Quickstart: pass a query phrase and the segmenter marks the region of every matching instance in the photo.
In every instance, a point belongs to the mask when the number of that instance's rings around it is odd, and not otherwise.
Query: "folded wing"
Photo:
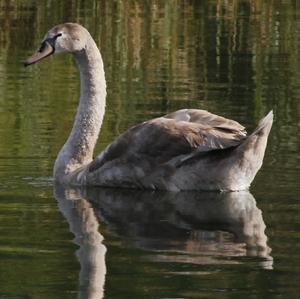
[[[179,156],[181,161],[185,161],[197,154],[214,150],[220,150],[232,147],[238,146],[246,136],[246,132],[243,126],[236,122],[210,113],[204,110],[188,109],[183,109],[162,117],[150,120],[133,127],[124,133],[110,144],[105,150],[96,157],[89,167],[89,171],[92,172],[100,168],[105,164],[114,160],[118,160],[125,163],[136,163],[148,161],[151,166],[155,167],[161,164],[167,163]]]

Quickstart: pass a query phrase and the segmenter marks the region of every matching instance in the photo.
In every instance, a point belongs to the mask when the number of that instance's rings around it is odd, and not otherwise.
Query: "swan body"
[[[208,190],[231,191],[243,190],[248,188],[262,164],[268,137],[273,121],[273,115],[272,111],[262,119],[253,133],[247,136],[245,128],[237,122],[213,114],[203,110],[191,109],[183,109],[167,115],[141,123],[131,128],[117,138],[93,159],[93,151],[100,131],[105,110],[106,84],[103,64],[101,55],[92,37],[84,27],[73,23],[67,23],[53,27],[46,35],[38,51],[25,61],[25,65],[29,65],[41,60],[55,53],[72,53],[79,67],[80,73],[80,99],[74,124],[70,135],[60,152],[55,162],[54,169],[54,177],[56,181],[68,185],[86,185],[133,188],[158,189],[175,191],[184,190]]]

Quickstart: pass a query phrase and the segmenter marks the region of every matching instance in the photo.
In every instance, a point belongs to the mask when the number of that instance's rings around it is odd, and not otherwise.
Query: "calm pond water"
[[[259,298],[299,298],[300,254],[300,54],[300,1],[285,0],[279,1],[224,0],[196,1],[157,0],[141,1],[29,1],[0,1],[0,298]],[[79,90],[78,72],[71,57],[62,55],[25,69],[21,63],[38,45],[42,37],[52,26],[67,21],[79,22],[88,28],[102,51],[108,85],[107,111],[97,150],[101,149],[127,128],[143,120],[161,115],[180,108],[201,108],[239,121],[252,130],[260,118],[273,108],[275,115],[275,122],[271,133],[264,163],[249,192],[225,194],[211,193],[175,193],[101,189],[65,189],[52,183],[52,168],[56,155],[69,133],[75,112]]]

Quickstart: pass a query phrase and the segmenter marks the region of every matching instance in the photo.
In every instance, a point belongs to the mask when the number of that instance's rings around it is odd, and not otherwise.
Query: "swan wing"
[[[97,170],[107,163],[116,160],[126,163],[132,163],[135,165],[141,163],[148,163],[150,168],[163,164],[180,157],[180,163],[189,159],[200,153],[224,149],[237,146],[247,136],[243,126],[238,123],[210,113],[203,110],[193,110],[181,110],[165,116],[147,121],[131,128],[121,135],[109,145],[93,160],[89,166],[89,173]]]
[[[163,116],[166,118],[174,119],[179,121],[183,121],[195,123],[198,123],[216,128],[232,131],[242,134],[246,135],[245,127],[233,120],[225,118],[209,112],[205,110],[195,109],[183,109]]]

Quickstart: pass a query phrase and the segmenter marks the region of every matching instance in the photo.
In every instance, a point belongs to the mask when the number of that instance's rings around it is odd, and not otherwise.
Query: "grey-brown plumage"
[[[109,147],[92,162],[89,168],[89,172],[94,172],[105,164],[116,159],[122,159],[136,163],[140,160],[148,159],[151,164],[151,168],[160,165],[180,156],[184,160],[190,159],[198,153],[237,146],[245,138],[246,134],[243,127],[236,122],[212,114],[203,110],[190,110],[184,109],[156,119],[150,120],[131,128],[114,141]],[[189,117],[193,114],[193,118]]]
[[[215,190],[230,191],[247,189],[261,166],[269,133],[272,125],[273,113],[271,112],[261,121],[257,128],[251,135],[247,136],[244,127],[235,121],[215,115],[203,110],[191,109],[183,109],[156,119],[150,120],[131,128],[120,136],[108,146],[93,160],[92,155],[101,126],[105,109],[106,86],[102,58],[97,46],[87,30],[79,25],[67,23],[53,28],[46,35],[39,51],[25,62],[26,65],[32,64],[54,53],[68,52],[73,54],[79,67],[81,79],[81,92],[78,110],[71,134],[56,159],[54,170],[54,178],[61,183],[73,185],[92,185],[120,187],[174,190]]]
[[[105,181],[105,186],[120,186],[175,190],[192,190],[197,189],[230,191],[234,190],[247,189],[261,165],[267,137],[272,122],[272,113],[270,113],[253,134],[247,137],[243,126],[234,121],[226,119],[202,110],[181,110],[174,113],[142,123],[130,129],[120,136],[88,165],[88,170],[86,174],[89,184],[94,185],[101,181]]]

